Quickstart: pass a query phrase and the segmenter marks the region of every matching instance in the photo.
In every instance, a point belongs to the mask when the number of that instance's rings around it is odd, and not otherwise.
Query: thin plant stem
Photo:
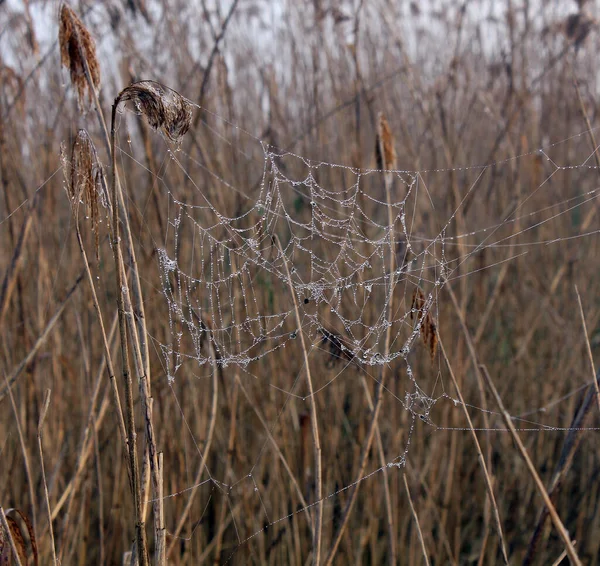
[[[37,436],[40,459],[41,473],[44,490],[44,495],[48,517],[49,533],[51,544],[52,555],[54,564],[57,565],[58,563],[55,544],[52,520],[52,515],[46,478],[43,453],[42,440],[42,432],[44,422],[50,402],[51,393],[51,389],[46,389],[43,404],[38,423]]]
[[[403,474],[403,480],[405,489],[409,503],[410,509],[416,526],[418,537],[420,542],[423,555],[426,566],[430,566],[429,556],[426,547],[424,539],[417,514],[412,501],[408,484],[406,477],[406,474]]]
[[[49,321],[33,346],[25,357],[13,371],[9,375],[5,382],[5,386],[0,392],[0,402],[7,395],[8,389],[13,385],[24,370],[33,360],[39,350],[43,345],[56,324],[61,317],[69,301],[83,278],[83,272],[77,279],[74,284],[68,292],[65,298]]]
[[[313,564],[317,566],[320,564],[320,560],[322,537],[323,500],[322,471],[322,452],[318,427],[316,402],[314,396],[314,392],[310,368],[308,351],[303,331],[302,330],[300,313],[297,298],[294,290],[288,263],[278,238],[274,236],[276,242],[282,257],[286,272],[288,285],[292,296],[300,341],[304,359],[306,374],[310,407],[311,425],[313,437],[315,466],[315,484],[316,516],[313,534]]]
[[[380,378],[375,389],[374,403],[367,434],[362,446],[357,474],[350,490],[350,494],[345,507],[340,524],[332,542],[325,562],[326,566],[331,565],[348,524],[350,516],[357,498],[358,491],[378,424],[377,422],[382,402],[389,364],[385,363],[381,370]],[[388,224],[390,245],[389,264],[389,284],[387,302],[388,310],[387,314],[389,323],[386,330],[384,355],[388,356],[390,350],[392,335],[392,320],[394,312],[394,291],[396,279],[395,266],[395,254],[394,219],[392,201],[392,180],[391,173],[384,173],[384,179],[387,204]],[[395,563],[395,537],[391,527],[390,542],[390,559]],[[383,140],[379,140],[379,149],[380,155],[384,156]]]
[[[485,366],[480,366],[483,375],[495,399],[507,428],[508,428],[520,454],[523,459],[532,478],[539,492],[550,515],[552,521],[560,537],[563,541],[568,556],[572,564],[576,566],[583,566],[579,558],[568,533],[561,520],[530,457],[517,432],[510,416],[506,410],[499,394]]]
[[[194,486],[191,491],[185,507],[180,514],[177,526],[173,533],[171,533],[172,539],[171,543],[166,551],[166,557],[169,558],[178,542],[178,538],[187,520],[193,504],[195,500],[195,496],[199,487],[202,475],[206,468],[206,464],[212,443],[213,439],[217,414],[218,392],[218,384],[219,368],[212,338],[208,341],[213,370],[212,373],[212,400],[208,428],[204,445],[204,449],[201,454],[201,461],[196,473],[193,484]]]
[[[126,420],[129,441],[128,445],[131,470],[131,484],[134,502],[137,551],[140,566],[148,566],[147,544],[144,523],[142,513],[142,500],[137,451],[137,437],[135,426],[133,391],[132,379],[129,367],[129,360],[125,303],[125,277],[119,232],[119,218],[118,207],[120,187],[116,180],[115,133],[116,110],[120,100],[117,96],[113,105],[111,125],[112,190],[113,214],[113,240],[112,244],[114,256],[117,288],[117,294],[123,378],[125,390],[126,404]]]
[[[29,454],[24,440],[23,433],[14,398],[11,388],[7,386],[7,390],[15,418],[21,451],[23,455],[25,470],[31,503],[34,533],[36,531],[37,516],[34,489],[29,458]],[[6,375],[4,375],[5,381],[7,383]]]
[[[589,340],[586,322],[581,299],[579,291],[576,285],[575,290],[577,295],[578,303],[584,334],[587,352],[592,372],[592,379],[596,392],[596,397],[599,409],[600,411],[600,388],[598,384],[596,377],[596,371],[593,358],[590,341]]]
[[[487,469],[485,458],[476,434],[459,386],[451,366],[441,339],[439,339],[439,344],[440,348],[459,398],[474,442],[484,477],[489,500],[493,511],[503,558],[505,564],[509,564],[500,516],[494,493],[492,482]]]

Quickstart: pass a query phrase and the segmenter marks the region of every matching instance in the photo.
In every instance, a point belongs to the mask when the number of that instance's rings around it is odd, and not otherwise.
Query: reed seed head
[[[394,139],[391,129],[383,113],[379,112],[376,145],[375,149],[376,153],[377,169],[392,170],[397,169],[397,158]]]
[[[68,4],[63,3],[60,10],[59,41],[61,56],[61,62],[63,66],[69,69],[71,81],[77,91],[79,103],[82,107],[86,92],[90,103],[93,98],[93,93],[89,88],[89,84],[86,78],[86,66],[95,91],[100,88],[100,69],[96,53],[95,42],[87,29]]]
[[[134,83],[122,91],[115,101],[116,105],[128,101],[132,101],[138,112],[146,117],[149,124],[153,129],[162,131],[171,141],[179,141],[191,126],[192,112],[192,107],[189,101],[175,91],[154,81],[146,80]]]
[[[76,218],[81,201],[85,205],[88,217],[91,221],[92,227],[95,237],[96,256],[98,257],[99,251],[99,199],[102,192],[102,183],[103,169],[98,159],[95,147],[86,130],[80,129],[73,143],[70,161],[66,155],[66,151],[62,148],[63,169],[67,183],[67,189]]]

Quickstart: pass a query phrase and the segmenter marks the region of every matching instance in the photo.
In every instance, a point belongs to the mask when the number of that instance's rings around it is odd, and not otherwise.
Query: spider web
[[[254,379],[283,394],[274,418],[264,427],[271,431],[248,460],[247,472],[234,478],[215,478],[206,468],[207,479],[168,496],[175,497],[208,485],[235,501],[236,490],[256,492],[262,516],[254,532],[237,533],[236,550],[269,528],[320,503],[307,495],[307,504],[292,512],[274,516],[266,494],[254,478],[270,443],[268,436],[278,427],[291,400],[310,401],[310,395],[300,386],[306,367],[294,363],[277,369],[295,375],[293,383],[275,377],[259,378],[271,359],[301,358],[301,333],[316,373],[314,397],[322,397],[347,370],[377,383],[384,368],[394,368],[395,378],[404,380],[403,386],[384,387],[384,395],[409,415],[409,425],[400,444],[388,447],[389,461],[323,496],[326,502],[388,468],[405,466],[415,427],[420,420],[433,430],[470,430],[465,427],[439,427],[431,415],[434,405],[446,401],[456,408],[460,403],[441,380],[441,360],[435,349],[440,319],[439,298],[445,284],[458,285],[462,279],[513,262],[526,255],[544,261],[546,250],[598,235],[591,221],[599,189],[556,192],[564,176],[575,170],[583,175],[598,175],[590,154],[578,164],[559,165],[553,160],[552,151],[567,141],[587,136],[588,131],[507,160],[484,165],[445,169],[380,171],[315,160],[273,146],[203,109],[218,125],[201,122],[225,156],[220,164],[211,163],[192,150],[166,145],[161,170],[153,176],[168,214],[162,245],[157,245],[161,290],[168,306],[170,337],[166,342],[155,338],[171,388],[180,380],[192,379],[200,368],[223,376],[226,369]],[[532,162],[534,187],[518,199],[507,199],[505,208],[491,224],[488,216],[474,229],[461,231],[460,216],[493,185],[493,180],[522,161]],[[576,430],[533,419],[581,392],[591,381],[555,398],[550,404],[513,417],[521,430],[542,432]],[[432,217],[440,206],[433,193],[443,185],[450,210],[437,225]],[[235,164],[243,158],[254,167],[255,177],[238,179]],[[120,147],[122,164],[141,167],[133,147]],[[417,352],[428,352],[430,375],[418,374]],[[468,408],[494,417],[497,412],[469,403]],[[449,178],[455,179],[459,194],[451,194]],[[194,178],[187,172],[192,166],[205,174]],[[386,200],[386,181],[390,184],[391,203]],[[475,429],[505,431],[501,427]],[[560,226],[562,236],[553,237]]]
[[[391,203],[393,226],[386,224],[388,209],[379,171],[364,171],[323,163],[315,163],[294,154],[286,154],[263,143],[265,165],[256,202],[237,217],[227,217],[201,195],[197,202],[183,202],[169,192],[173,234],[171,251],[159,249],[163,291],[170,307],[170,325],[175,342],[163,347],[170,379],[174,379],[181,365],[191,358],[201,365],[212,361],[206,342],[211,341],[219,366],[238,364],[244,368],[287,344],[303,332],[311,343],[320,342],[329,349],[333,358],[342,358],[354,363],[379,366],[407,355],[432,304],[431,294],[420,308],[399,309],[389,318],[391,286],[419,285],[427,277],[433,288],[440,285],[445,268],[442,236],[436,236],[417,252],[407,229],[406,207],[419,182],[416,174],[395,171],[392,186],[399,199]],[[292,299],[279,311],[273,304],[273,296],[289,296],[291,288],[300,307],[301,325],[296,320]],[[181,239],[191,237],[195,244],[187,258],[181,250]],[[383,342],[388,327],[395,329],[391,349],[386,353]],[[183,328],[191,338],[193,351],[182,348]],[[391,254],[397,267],[391,275],[388,267]],[[187,230],[180,228],[183,223],[189,224]]]

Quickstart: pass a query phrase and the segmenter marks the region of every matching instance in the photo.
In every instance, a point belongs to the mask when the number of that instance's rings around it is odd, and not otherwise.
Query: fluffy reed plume
[[[420,288],[416,288],[413,294],[411,308],[411,320],[419,316],[417,313],[421,313],[422,318],[421,322],[420,331],[422,339],[430,354],[432,361],[434,358],[437,350],[438,338],[437,327],[430,310],[426,310],[426,303],[425,298]]]
[[[375,152],[376,156],[377,169],[392,170],[397,168],[397,158],[394,139],[391,129],[383,113],[379,112],[378,121]]]
[[[145,80],[133,84],[121,91],[115,102],[117,106],[121,102],[132,101],[139,113],[144,115],[152,128],[161,131],[172,141],[178,141],[187,132],[191,125],[192,113],[192,107],[189,101],[175,91],[166,87],[155,81]]]
[[[61,56],[61,62],[63,66],[69,69],[71,81],[77,90],[79,105],[83,104],[86,92],[90,103],[93,99],[93,94],[89,89],[86,74],[87,72],[96,91],[100,86],[100,69],[96,53],[95,43],[91,35],[78,17],[68,4],[63,3],[60,10],[59,41]]]
[[[61,147],[63,170],[67,184],[67,189],[76,217],[79,205],[82,201],[85,206],[92,225],[92,229],[95,235],[96,256],[99,252],[99,211],[98,202],[100,197],[103,193],[102,186],[103,169],[98,159],[95,147],[86,130],[80,129],[73,143],[70,161],[66,155],[66,151]]]

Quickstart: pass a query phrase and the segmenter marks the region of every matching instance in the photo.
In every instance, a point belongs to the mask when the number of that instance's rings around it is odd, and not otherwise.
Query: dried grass
[[[90,90],[86,74],[90,76],[91,82],[97,91],[100,87],[100,67],[97,57],[95,43],[90,33],[76,14],[66,2],[60,7],[59,34],[59,41],[62,65],[69,70],[71,81],[77,91],[79,104],[83,106],[86,94],[90,104],[93,100],[93,94]]]
[[[100,218],[99,205],[102,200],[103,190],[102,184],[104,175],[102,165],[99,161],[95,147],[87,131],[80,129],[73,143],[70,162],[67,158],[65,149],[61,146],[61,153],[63,164],[63,171],[66,181],[68,194],[77,220],[78,216],[79,205],[83,203],[86,209],[86,213],[91,222],[91,226],[95,237],[95,248],[97,258],[99,253],[99,224]]]
[[[130,160],[121,127],[117,157],[142,278],[145,303],[133,301],[131,320],[148,323],[158,446],[165,449],[165,494],[165,524],[171,535],[180,520],[190,492],[210,428],[212,366],[196,367],[185,361],[173,385],[161,373],[161,352],[151,347],[170,343],[168,313],[161,296],[154,249],[172,229],[171,196],[190,202],[200,194],[224,213],[243,214],[252,202],[262,148],[255,153],[242,130],[260,133],[268,120],[273,144],[312,159],[370,169],[376,158],[381,169],[398,169],[397,160],[420,172],[419,195],[403,249],[397,219],[394,235],[398,276],[394,321],[406,313],[417,283],[426,298],[434,282],[431,271],[420,271],[419,237],[437,235],[445,226],[447,265],[462,264],[461,278],[454,278],[460,311],[476,335],[476,356],[502,379],[501,393],[512,416],[546,408],[530,418],[543,426],[581,428],[565,435],[567,470],[553,494],[552,468],[560,465],[562,432],[548,429],[521,435],[535,465],[546,468],[547,490],[586,564],[596,557],[598,435],[588,429],[597,414],[597,390],[591,383],[579,406],[574,391],[589,380],[590,363],[584,347],[573,290],[577,283],[586,299],[585,317],[592,337],[598,335],[597,276],[593,261],[598,239],[591,235],[597,219],[593,200],[538,226],[529,226],[526,215],[596,189],[597,175],[583,167],[554,171],[544,156],[530,154],[546,140],[564,140],[569,132],[595,129],[595,114],[584,124],[570,76],[578,78],[585,107],[594,108],[594,55],[600,42],[594,26],[580,44],[572,74],[557,49],[564,45],[570,60],[579,35],[575,25],[569,38],[562,22],[548,36],[532,36],[540,18],[553,19],[544,6],[541,15],[515,11],[516,17],[496,25],[510,43],[506,57],[482,60],[473,52],[470,31],[464,28],[459,56],[446,76],[441,62],[433,79],[429,71],[434,50],[426,31],[420,33],[418,54],[402,47],[416,27],[397,26],[392,3],[382,17],[387,41],[395,43],[406,60],[380,56],[382,45],[369,20],[362,18],[355,62],[378,61],[370,69],[349,68],[323,41],[314,77],[304,62],[304,40],[277,55],[287,69],[303,69],[271,88],[270,116],[263,115],[253,67],[260,58],[234,38],[223,43],[214,19],[200,22],[206,32],[197,51],[178,37],[146,27],[153,53],[140,53],[138,37],[124,37],[125,24],[113,33],[115,68],[148,69],[138,53],[155,66],[155,52],[174,63],[167,68],[170,84],[197,94],[203,84],[203,105],[228,119],[224,124],[205,111],[177,155],[184,172],[165,160],[165,144],[150,135],[143,153],[133,129]],[[25,444],[34,448],[36,421],[44,387],[52,379],[53,401],[44,430],[44,450],[57,543],[67,562],[101,563],[100,539],[105,541],[105,562],[119,564],[134,535],[134,511],[115,413],[96,419],[88,409],[104,353],[91,305],[114,312],[115,286],[108,283],[115,267],[106,263],[93,266],[97,301],[90,286],[80,286],[64,306],[62,299],[82,265],[79,252],[63,231],[73,228],[70,205],[60,195],[58,140],[73,137],[80,122],[100,139],[89,116],[78,116],[63,100],[63,81],[52,57],[33,62],[19,32],[23,61],[4,74],[0,131],[0,227],[4,253],[0,272],[8,290],[0,298],[1,361],[13,390]],[[402,359],[390,362],[380,418],[381,436],[363,458],[379,375],[361,364],[333,363],[341,353],[329,343],[309,345],[318,405],[323,463],[324,513],[322,547],[327,551],[357,476],[361,478],[359,494],[333,561],[343,563],[391,563],[388,524],[393,525],[398,560],[419,564],[422,545],[396,468],[371,473],[396,457],[408,438],[411,494],[431,563],[497,563],[501,560],[474,434],[496,493],[510,563],[521,564],[542,506],[532,480],[516,460],[511,435],[491,429],[501,424],[477,393],[477,371],[449,300],[432,307],[429,337],[441,336],[473,423],[467,432],[465,410],[442,395],[431,409],[429,425],[402,409],[402,398],[413,387]],[[298,340],[252,364],[249,375],[233,366],[221,369],[214,432],[205,468],[214,478],[236,488],[201,485],[179,538],[168,539],[172,563],[225,562],[237,548],[229,563],[306,564],[312,544],[314,499],[304,461],[312,465],[312,437],[303,399],[286,395],[304,362]],[[481,265],[463,261],[479,236],[469,231],[494,226],[518,191],[527,196],[521,227],[502,226],[491,242],[507,237],[528,250],[527,261],[515,260],[504,246],[488,246]],[[433,396],[453,392],[446,363],[432,371],[425,316],[410,362],[417,385]],[[17,441],[3,444],[2,497],[31,515],[21,450]],[[561,165],[584,163],[596,146],[589,134],[550,148],[552,160]],[[255,278],[256,301],[261,313],[280,312],[290,294],[273,295]],[[361,175],[365,212],[369,213],[369,199],[381,197],[380,181],[390,177],[399,184],[402,173]],[[199,70],[214,43],[217,56],[231,63],[228,82]],[[556,537],[542,538],[534,560],[550,564],[560,552]],[[466,206],[460,201],[475,178],[473,170],[445,170],[459,165],[492,164],[476,183]],[[318,168],[320,185],[338,188],[346,169]],[[182,228],[178,249],[182,260],[198,252],[199,242]],[[381,107],[398,132],[386,151],[377,111]],[[301,31],[306,41],[320,41],[319,33],[290,14],[290,35]],[[162,126],[164,97],[147,103],[155,127],[170,141]],[[41,563],[52,563],[48,527],[39,539]],[[85,454],[97,442],[97,457],[78,457],[90,418],[94,420]],[[16,440],[14,417],[6,400],[1,426]],[[88,80],[86,55],[78,74],[85,73],[84,103],[100,84]],[[134,279],[128,236],[122,235],[128,282]],[[287,518],[245,540],[263,526],[259,494],[272,521]],[[42,182],[40,206],[19,208]],[[437,25],[456,38],[456,21],[441,16]],[[200,312],[205,352],[211,327],[205,310]],[[392,519],[387,518],[384,473],[388,472]],[[383,300],[360,313],[366,317],[381,316]],[[365,219],[367,239],[385,236]],[[42,487],[40,466],[31,461],[34,484]],[[42,530],[47,523],[40,497],[36,513]],[[142,112],[146,93],[129,93]],[[314,241],[314,252],[327,254],[327,241]],[[138,418],[138,453],[142,454],[143,424]],[[157,193],[157,209],[146,205],[151,190]],[[314,81],[315,90],[306,96],[302,80]],[[69,170],[67,187],[83,185]],[[430,87],[435,77],[444,87],[437,96]],[[459,208],[465,223],[447,222]],[[82,219],[87,208],[79,202],[81,229],[91,225]],[[580,405],[591,419],[572,418]],[[547,247],[529,245],[542,240],[558,240]],[[100,238],[101,252],[109,253],[108,240]],[[403,331],[409,335],[416,327],[415,318]],[[493,63],[503,71],[497,75],[487,71]],[[250,469],[258,490],[244,476]],[[341,329],[327,318],[329,332]],[[421,16],[429,14],[429,3],[422,4]],[[301,309],[313,313],[313,300]],[[139,416],[139,390],[133,392]]]
[[[119,102],[131,101],[139,112],[145,117],[152,128],[161,131],[172,141],[180,141],[183,136],[190,128],[192,117],[192,106],[189,101],[175,91],[156,82],[147,80],[134,83],[122,91],[118,98]]]

